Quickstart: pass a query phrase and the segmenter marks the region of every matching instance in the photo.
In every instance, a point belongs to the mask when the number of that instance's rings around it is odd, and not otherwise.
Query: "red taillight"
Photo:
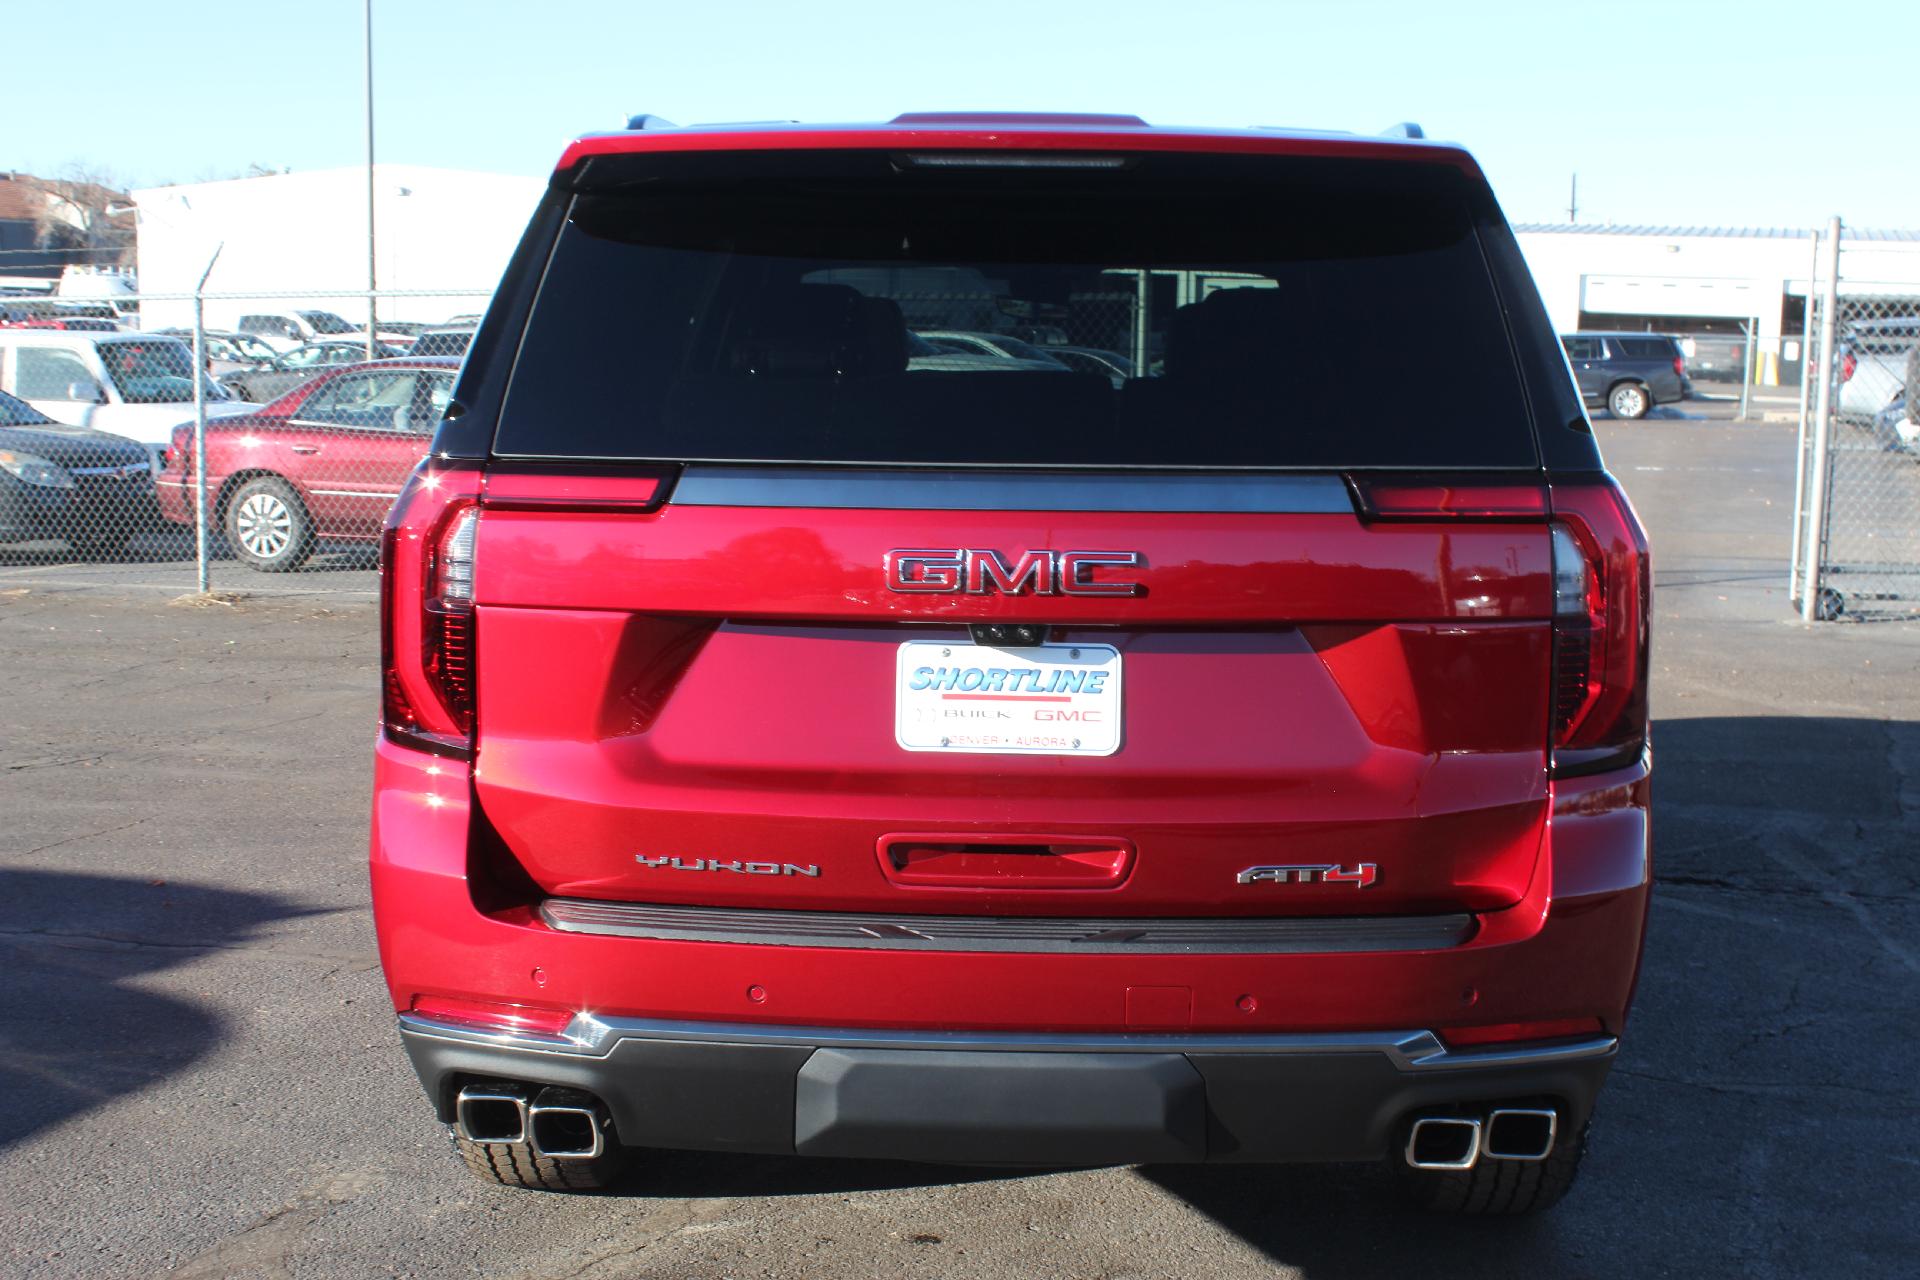
[[[1686,377],[1686,366],[1684,357],[1680,355],[1676,355],[1673,359],[1673,369],[1677,376]]]
[[[1857,368],[1857,358],[1852,352],[1842,353],[1840,364],[1840,377],[1842,382],[1850,381]]]
[[[171,442],[163,457],[163,465],[165,469],[171,470],[177,467],[184,472],[189,468],[192,458],[193,424],[182,424],[174,428],[171,434]]]
[[[473,570],[481,476],[474,466],[428,462],[415,472],[390,513],[383,536],[381,562],[383,725],[389,737],[415,747],[461,757],[470,754],[474,712],[474,661]]]
[[[1552,493],[1555,602],[1552,766],[1556,775],[1590,773],[1631,763],[1645,746],[1648,723],[1647,674],[1651,575],[1646,542],[1625,495],[1610,483],[1553,486]]]

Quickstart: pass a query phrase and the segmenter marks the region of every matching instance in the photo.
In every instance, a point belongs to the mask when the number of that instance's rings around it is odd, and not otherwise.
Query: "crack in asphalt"
[[[42,940],[55,944],[77,942],[98,944],[103,950],[139,949],[255,952],[332,963],[345,967],[377,964],[377,953],[346,953],[296,950],[268,945],[253,945],[204,941],[180,942],[122,937],[114,935],[44,929],[17,929],[0,926],[0,939]]]
[[[1822,1081],[1789,1080],[1783,1081],[1709,1081],[1661,1074],[1617,1065],[1610,1074],[1730,1097],[1778,1097],[1799,1098],[1807,1089],[1824,1089],[1891,1101],[1897,1104],[1896,1110],[1920,1112],[1920,1095],[1909,1089],[1904,1091],[1879,1089],[1864,1085]]]

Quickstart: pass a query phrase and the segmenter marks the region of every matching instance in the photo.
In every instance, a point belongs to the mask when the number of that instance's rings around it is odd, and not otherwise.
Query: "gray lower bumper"
[[[578,1018],[566,1036],[502,1035],[403,1014],[400,1028],[410,1059],[444,1121],[460,1084],[476,1078],[571,1086],[592,1092],[608,1105],[621,1141],[629,1146],[976,1163],[1077,1165],[1201,1161],[1367,1161],[1383,1157],[1408,1113],[1453,1105],[1550,1098],[1575,1130],[1585,1122],[1617,1048],[1612,1038],[1471,1053],[1451,1052],[1429,1032],[1275,1036],[1054,1036],[877,1032]]]

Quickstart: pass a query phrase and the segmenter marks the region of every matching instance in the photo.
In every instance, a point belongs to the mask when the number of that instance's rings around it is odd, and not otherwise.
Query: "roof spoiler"
[[[678,127],[675,123],[659,116],[645,113],[628,115],[625,128],[631,131],[666,129]]]

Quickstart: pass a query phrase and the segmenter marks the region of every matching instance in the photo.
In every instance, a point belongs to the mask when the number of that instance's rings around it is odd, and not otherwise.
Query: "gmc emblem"
[[[1320,884],[1345,883],[1363,889],[1377,883],[1377,863],[1356,863],[1352,870],[1336,865],[1255,866],[1242,870],[1236,877],[1237,883]]]
[[[1145,590],[1138,582],[1094,576],[1097,570],[1144,567],[1145,558],[1140,552],[1028,550],[1011,563],[997,551],[976,549],[922,548],[890,550],[884,557],[886,586],[898,593],[1114,596],[1138,596]]]

